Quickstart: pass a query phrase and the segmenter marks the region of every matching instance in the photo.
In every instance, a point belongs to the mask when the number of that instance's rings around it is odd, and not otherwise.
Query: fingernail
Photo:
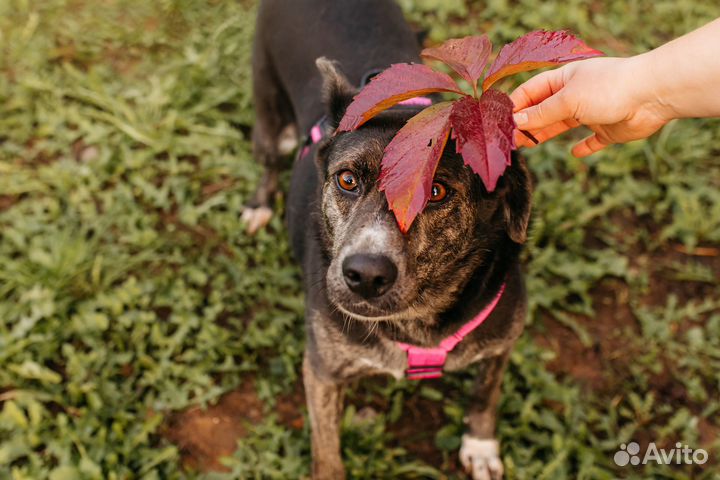
[[[527,113],[521,112],[517,113],[516,112],[513,116],[515,122],[517,126],[521,126],[527,123],[528,121],[528,117]]]

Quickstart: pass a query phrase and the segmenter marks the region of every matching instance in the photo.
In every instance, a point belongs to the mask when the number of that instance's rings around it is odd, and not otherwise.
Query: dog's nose
[[[367,299],[380,296],[389,290],[395,281],[397,274],[397,268],[393,262],[387,257],[382,255],[364,254],[356,254],[348,257],[343,261],[342,270],[346,284],[354,292]]]

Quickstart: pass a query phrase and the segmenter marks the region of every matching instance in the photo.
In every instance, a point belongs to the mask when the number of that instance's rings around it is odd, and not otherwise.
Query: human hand
[[[673,118],[657,100],[651,68],[641,56],[626,58],[597,58],[575,62],[535,76],[517,88],[510,96],[515,106],[515,120],[519,129],[528,131],[541,143],[573,128],[584,125],[595,133],[574,146],[572,152],[575,157],[585,157],[600,150],[613,143],[622,143],[648,137]],[[523,135],[516,131],[516,143],[520,146],[535,146]]]

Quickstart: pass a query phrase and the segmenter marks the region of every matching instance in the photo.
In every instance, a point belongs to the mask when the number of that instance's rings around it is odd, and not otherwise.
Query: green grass
[[[297,268],[292,262],[280,213],[257,237],[246,237],[238,220],[241,207],[259,178],[248,141],[253,119],[249,63],[254,16],[253,2],[184,0],[83,2],[78,0],[0,0],[0,479],[300,478],[309,474],[309,436],[306,425],[290,429],[274,410],[297,387],[303,348],[303,301]],[[508,479],[720,478],[720,259],[720,122],[714,119],[674,122],[650,140],[612,148],[584,161],[571,158],[569,136],[526,153],[536,179],[534,228],[525,258],[531,307],[527,331],[513,354],[504,389],[499,427]],[[344,458],[351,478],[458,478],[456,456],[472,373],[425,384],[371,380],[353,386],[344,422]],[[644,51],[720,15],[720,5],[702,0],[589,1],[489,0],[484,6],[460,0],[401,0],[410,21],[430,31],[431,42],[486,30],[496,44],[537,28],[572,28],[596,48],[623,55]],[[190,405],[211,402],[253,377],[266,412],[225,462],[232,473],[199,473],[181,468],[181,450],[162,436],[167,415]],[[713,461],[704,468],[681,466],[616,467],[611,460],[619,445],[632,439],[707,448]],[[440,417],[438,432],[416,427],[417,438],[403,435],[411,402],[419,402]],[[586,362],[599,378],[590,382],[576,370]],[[441,452],[431,460],[418,445]],[[365,404],[373,404],[376,414],[362,414]],[[600,348],[599,361],[587,360]]]

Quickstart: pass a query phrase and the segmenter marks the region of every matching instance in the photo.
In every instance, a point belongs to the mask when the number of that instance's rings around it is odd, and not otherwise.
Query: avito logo
[[[629,464],[635,466],[640,464],[645,465],[649,463],[663,464],[667,465],[674,464],[697,464],[702,465],[708,461],[708,453],[703,449],[693,449],[686,445],[684,447],[679,441],[675,446],[676,448],[668,450],[662,449],[658,449],[655,443],[651,441],[642,457],[640,454],[640,445],[636,442],[631,442],[628,444],[622,444],[613,457],[614,462],[619,466],[625,466]]]

